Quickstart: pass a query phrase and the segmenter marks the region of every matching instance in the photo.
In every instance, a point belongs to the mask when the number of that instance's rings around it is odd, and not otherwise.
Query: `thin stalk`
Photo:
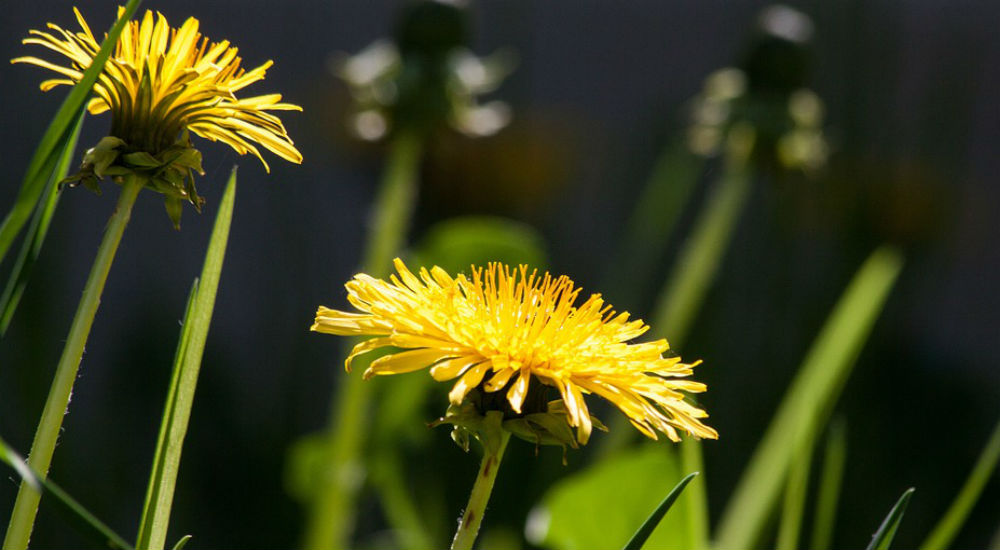
[[[484,445],[484,456],[470,495],[469,501],[459,523],[450,550],[471,550],[478,534],[481,522],[494,485],[501,460],[510,437],[510,432],[503,430],[499,430],[499,444],[491,450],[489,445]]]
[[[339,387],[328,426],[329,453],[310,512],[303,546],[310,549],[345,548],[349,546],[349,538],[354,522],[357,495],[365,475],[361,454],[369,418],[368,412],[372,388],[357,374],[339,378]],[[392,141],[386,167],[374,205],[371,232],[363,256],[362,271],[376,277],[385,276],[389,271],[392,260],[403,245],[416,199],[419,162],[421,157],[422,143],[418,134],[400,133]]]
[[[816,503],[816,508],[810,548],[814,550],[826,550],[831,548],[837,509],[846,461],[846,447],[847,443],[845,422],[842,417],[831,423],[826,443]]]
[[[704,550],[709,548],[709,532],[708,501],[705,477],[701,476],[696,479],[692,479],[690,488],[681,496],[686,511],[689,547],[695,550]],[[681,462],[681,472],[687,471],[700,472],[704,471],[703,453],[701,441],[688,437],[683,439],[679,445]]]
[[[32,445],[28,461],[29,466],[42,476],[47,475],[83,352],[96,313],[109,271],[136,198],[144,183],[138,176],[129,175],[125,179],[117,205],[107,226],[70,329]],[[22,481],[18,493],[3,546],[3,550],[23,550],[27,547],[33,527],[41,495],[26,482]]]

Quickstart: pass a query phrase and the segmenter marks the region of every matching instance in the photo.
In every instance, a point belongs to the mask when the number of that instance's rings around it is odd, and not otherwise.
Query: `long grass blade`
[[[0,339],[5,335],[26,286],[35,262],[39,255],[50,224],[59,200],[60,192],[57,184],[67,176],[77,144],[85,112],[81,110],[72,131],[62,143],[57,163],[37,205],[19,253],[0,299]]]
[[[922,545],[920,550],[941,550],[949,546],[961,528],[997,466],[1000,455],[1000,422],[994,429],[987,443],[955,500]]]
[[[624,547],[624,550],[640,550],[687,485],[693,479],[700,473],[692,472],[682,479],[661,502],[649,517],[644,522]]]
[[[833,531],[846,461],[846,429],[844,419],[838,418],[831,423],[826,442],[822,468],[820,476],[811,542],[809,548],[816,550],[826,550],[831,547]]]
[[[132,550],[132,546],[62,489],[58,485],[33,471],[20,455],[10,448],[4,440],[0,437],[0,460],[15,470],[19,476],[40,492],[46,492],[55,498],[54,502],[59,506],[69,519],[73,521],[83,533],[90,536],[97,542],[108,548],[124,550]]]
[[[11,210],[0,224],[0,261],[2,261],[14,240],[25,224],[40,199],[46,183],[55,166],[63,144],[72,130],[72,126],[82,112],[91,93],[92,87],[116,44],[124,26],[138,8],[142,0],[130,0],[126,5],[121,17],[113,25],[97,54],[79,82],[74,86],[60,107],[44,134],[29,163],[22,185]]]
[[[884,520],[874,535],[866,550],[885,550],[889,549],[908,504],[911,497],[915,490],[914,488],[909,488],[903,494],[896,503]]]
[[[200,279],[195,284],[190,296],[165,407],[137,539],[137,549],[164,548],[183,445],[189,420],[206,340],[209,329],[231,224],[236,191],[236,169],[234,168],[221,200]]]
[[[883,247],[873,252],[859,270],[842,296],[813,344],[743,475],[722,517],[718,532],[718,546],[722,548],[745,548],[754,546],[775,507],[793,459],[801,453],[803,447],[815,441],[815,435],[824,425],[902,267],[903,261],[901,254],[893,248]]]
[[[777,550],[793,550],[797,548],[803,520],[812,456],[813,445],[807,445],[793,461],[791,465],[785,490],[784,498],[778,531],[776,546]]]

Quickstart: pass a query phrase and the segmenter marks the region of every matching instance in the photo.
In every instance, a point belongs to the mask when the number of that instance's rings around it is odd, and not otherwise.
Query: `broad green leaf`
[[[662,443],[642,445],[610,456],[556,483],[543,497],[529,516],[525,531],[529,541],[533,544],[557,550],[568,550],[619,547],[635,533],[640,524],[682,477],[675,450]],[[683,520],[671,512],[655,529],[648,543],[649,548],[688,548]]]
[[[66,177],[77,143],[84,115],[81,109],[72,131],[63,142],[57,164],[39,201],[18,255],[0,300],[0,338],[5,335],[29,279],[33,266],[39,255],[60,196],[59,182]]]
[[[193,287],[186,312],[163,416],[137,539],[137,549],[164,548],[183,444],[189,420],[205,345],[213,311],[233,214],[236,185],[236,171],[234,167],[222,197],[200,277]]]
[[[963,525],[995,469],[1000,458],[1000,422],[994,429],[986,445],[956,498],[927,539],[921,546],[921,550],[941,550],[949,546]]]
[[[893,507],[880,526],[865,550],[887,550],[889,549],[909,501],[915,490],[914,488],[909,488],[902,495]]]
[[[78,83],[72,89],[60,107],[44,134],[32,157],[13,207],[0,225],[0,262],[4,258],[11,245],[33,211],[56,164],[57,159],[72,131],[73,124],[81,114],[91,93],[93,85],[116,44],[123,28],[139,6],[141,0],[130,0],[126,5],[123,13],[110,30],[100,49]]]
[[[489,262],[502,262],[508,265],[526,264],[533,268],[544,268],[546,257],[544,241],[534,229],[525,224],[501,217],[469,216],[450,219],[437,224],[428,231],[415,251],[415,259],[421,265],[428,267],[438,265],[450,273],[468,271],[470,265],[484,266]]]
[[[36,490],[47,493],[55,498],[52,502],[58,505],[62,512],[77,525],[81,532],[91,537],[97,542],[108,548],[126,550],[132,550],[132,546],[53,482],[34,472],[21,456],[8,446],[4,440],[0,437],[0,460],[12,468]]]
[[[831,547],[834,526],[846,459],[846,448],[847,444],[845,423],[842,418],[836,418],[830,425],[827,438],[819,483],[811,543],[809,548],[816,550],[825,550]]]
[[[893,248],[883,247],[873,252],[861,267],[836,305],[799,369],[778,410],[743,474],[724,512],[719,525],[717,542],[720,548],[746,548],[755,546],[764,527],[773,513],[793,459],[802,452],[803,447],[814,443],[816,435],[823,427],[902,267],[903,257]]]
[[[641,550],[649,537],[656,528],[687,485],[700,472],[692,472],[682,479],[664,499],[631,538],[624,547],[625,550]]]

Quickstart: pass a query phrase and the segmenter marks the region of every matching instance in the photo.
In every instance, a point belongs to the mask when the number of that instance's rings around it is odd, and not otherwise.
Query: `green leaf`
[[[914,488],[908,488],[895,504],[874,535],[866,550],[885,550],[889,549],[904,513],[908,505],[910,499],[915,490]]]
[[[640,527],[624,547],[624,550],[640,550],[652,533],[660,523],[664,516],[680,495],[683,490],[691,480],[699,474],[699,472],[694,472],[689,474],[678,483]]]
[[[921,550],[940,550],[948,547],[963,525],[995,469],[1000,458],[1000,423],[998,423],[959,493],[947,511],[921,546]]]
[[[830,549],[846,459],[846,430],[845,423],[841,417],[831,423],[827,438],[819,484],[811,543],[809,547],[814,550],[825,550]]]
[[[786,481],[792,460],[815,441],[816,435],[823,427],[902,267],[903,257],[893,248],[883,247],[873,252],[859,270],[838,302],[808,353],[772,421],[743,474],[722,516],[717,533],[719,548],[746,548],[755,546],[763,529],[774,510],[781,490]]]
[[[196,280],[189,299],[175,361],[170,387],[166,401],[137,539],[137,549],[164,548],[184,438],[186,433],[205,344],[211,320],[233,214],[236,184],[236,171],[234,167],[221,200],[200,279]]]
[[[21,230],[41,197],[45,185],[57,162],[57,158],[72,134],[72,126],[84,109],[91,92],[93,85],[116,44],[124,26],[138,8],[141,0],[129,0],[121,16],[110,30],[99,51],[79,82],[74,86],[50,123],[32,157],[13,207],[0,225],[0,262],[4,258],[17,235]]]
[[[33,267],[39,255],[56,208],[58,204],[60,193],[58,182],[65,178],[74,154],[83,119],[83,111],[80,111],[73,130],[63,145],[57,164],[38,204],[0,300],[0,338],[4,337],[27,284]]]
[[[83,533],[90,536],[97,542],[111,549],[131,550],[133,547],[104,523],[102,522],[53,482],[34,472],[21,456],[8,446],[4,440],[0,437],[0,460],[12,468],[36,490],[49,494],[55,498],[54,502],[68,518],[72,520]]]
[[[182,550],[192,538],[192,535],[185,535],[173,546],[173,550]]]
[[[813,445],[808,445],[803,448],[798,456],[793,459],[786,485],[776,544],[777,550],[793,550],[798,547],[799,537],[804,516],[804,512],[812,455]]]
[[[438,265],[450,273],[467,271],[471,265],[484,266],[489,262],[502,262],[508,265],[526,264],[533,268],[544,268],[546,261],[545,244],[538,232],[528,225],[501,217],[479,216],[468,216],[446,220],[435,225],[425,235],[416,249],[415,260],[421,265],[428,267]]]
[[[635,533],[640,519],[647,516],[682,477],[674,447],[653,443],[637,446],[610,456],[554,484],[530,513],[525,531],[528,539],[532,544],[558,550],[568,550],[619,547]],[[652,534],[648,544],[650,548],[688,548],[683,520],[672,513],[662,521]]]

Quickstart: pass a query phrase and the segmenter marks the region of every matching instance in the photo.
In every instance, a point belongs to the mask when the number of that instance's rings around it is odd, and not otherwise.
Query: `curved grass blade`
[[[831,547],[833,530],[846,460],[846,430],[845,423],[842,418],[837,418],[831,424],[826,443],[821,474],[820,478],[810,548],[814,550],[826,550]]]
[[[872,253],[859,270],[838,302],[812,346],[744,473],[722,517],[718,532],[718,548],[746,548],[756,546],[760,535],[776,505],[793,459],[805,446],[813,444],[817,433],[825,423],[902,267],[902,255],[892,247],[881,247]]]
[[[39,255],[61,193],[57,186],[66,176],[75,151],[85,111],[80,110],[72,131],[61,145],[59,158],[41,198],[38,203],[6,286],[0,299],[0,339],[5,335],[28,281],[33,266]]]
[[[182,550],[192,538],[192,535],[185,535],[173,546],[172,550]]]
[[[123,28],[139,6],[142,0],[129,0],[121,16],[109,31],[92,63],[84,73],[81,79],[72,89],[60,107],[44,134],[32,157],[13,207],[0,225],[0,261],[2,261],[17,235],[24,226],[39,201],[46,183],[56,164],[58,155],[71,132],[73,123],[82,112],[91,94],[92,88],[117,42]]]
[[[53,482],[35,473],[19,454],[9,447],[4,440],[0,437],[0,460],[12,468],[33,487],[41,492],[46,492],[55,497],[54,501],[71,520],[75,523],[82,532],[88,534],[108,548],[124,550],[132,550],[132,546]]]
[[[1000,460],[1000,422],[994,429],[987,443],[955,500],[922,545],[920,550],[940,550],[948,547],[964,523]]]
[[[234,167],[221,200],[200,279],[192,289],[175,360],[171,383],[162,419],[151,473],[137,538],[137,549],[164,548],[183,445],[189,420],[206,340],[209,329],[231,224],[236,191],[236,168]]]
[[[914,488],[909,488],[903,494],[896,503],[882,523],[869,544],[865,550],[887,550],[891,544],[910,499],[915,490]]]
[[[624,550],[640,550],[665,515],[680,495],[689,482],[697,476],[700,472],[693,472],[682,479],[657,507],[654,511],[639,528],[636,532],[624,547]]]

